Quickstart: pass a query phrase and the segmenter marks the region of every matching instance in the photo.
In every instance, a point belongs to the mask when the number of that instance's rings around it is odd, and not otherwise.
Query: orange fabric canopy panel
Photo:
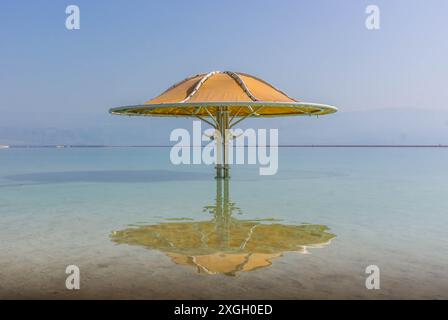
[[[323,115],[336,112],[337,108],[327,105],[312,103],[302,102],[292,98],[263,80],[247,74],[227,71],[216,71],[205,74],[199,74],[188,78],[174,85],[158,96],[140,105],[129,106],[114,108],[109,111],[113,114],[151,116],[168,116],[213,117],[220,110],[226,109],[231,117],[246,117],[250,116],[263,117],[299,115]]]

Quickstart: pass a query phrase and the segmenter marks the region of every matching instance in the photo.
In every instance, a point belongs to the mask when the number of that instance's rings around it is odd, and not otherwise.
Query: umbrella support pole
[[[230,179],[229,170],[230,170],[229,163],[229,140],[228,133],[230,128],[230,124],[229,113],[227,108],[222,108],[217,112],[216,117],[217,126],[215,128],[217,132],[216,147],[216,179]]]

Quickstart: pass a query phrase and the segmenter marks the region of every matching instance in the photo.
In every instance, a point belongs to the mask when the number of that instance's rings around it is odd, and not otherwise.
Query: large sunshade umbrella
[[[140,105],[127,106],[110,109],[110,113],[119,115],[138,116],[187,117],[195,117],[209,124],[216,129],[220,138],[217,142],[217,178],[225,178],[229,177],[228,166],[228,130],[247,118],[275,117],[286,116],[315,116],[324,115],[336,112],[338,108],[328,105],[298,101],[290,97],[283,92],[266,82],[256,77],[247,74],[228,71],[214,71],[209,73],[199,74],[188,78],[174,85],[158,96]]]

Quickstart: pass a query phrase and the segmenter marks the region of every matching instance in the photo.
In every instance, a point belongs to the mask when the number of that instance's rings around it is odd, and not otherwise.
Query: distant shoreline
[[[448,148],[448,145],[443,144],[430,144],[426,145],[422,144],[397,145],[381,144],[346,144],[309,144],[300,145],[286,144],[284,145],[278,145],[278,147],[283,148]],[[169,148],[174,146],[172,145],[9,145],[8,148],[56,148],[60,149],[69,148]],[[243,146],[246,147],[258,147],[256,146]],[[205,147],[203,146],[192,146],[195,147]],[[266,145],[265,147],[270,147],[270,145]]]

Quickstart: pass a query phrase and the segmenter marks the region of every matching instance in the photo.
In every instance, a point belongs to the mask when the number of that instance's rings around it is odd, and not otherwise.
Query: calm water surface
[[[258,166],[233,166],[229,184],[216,183],[212,167],[199,165],[175,166],[169,162],[169,148],[66,148],[62,149],[0,149],[0,298],[292,298],[448,298],[448,148],[280,148],[279,171],[276,176],[258,176]],[[81,273],[81,291],[65,290],[65,267],[72,264],[79,266]],[[381,290],[367,290],[365,267],[376,264],[381,270]]]

